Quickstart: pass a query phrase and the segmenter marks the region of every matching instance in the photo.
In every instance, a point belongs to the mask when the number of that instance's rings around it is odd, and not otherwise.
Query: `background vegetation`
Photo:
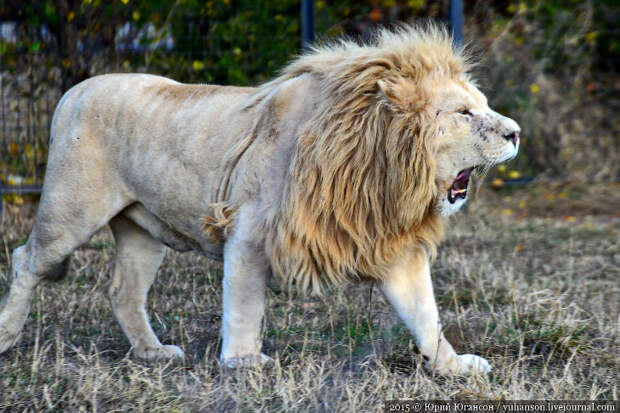
[[[324,299],[291,296],[274,287],[269,292],[263,349],[277,360],[274,369],[224,373],[218,365],[222,267],[195,254],[168,253],[148,300],[149,316],[161,341],[182,346],[188,357],[181,363],[144,363],[132,357],[129,345],[111,314],[106,296],[114,252],[112,237],[106,228],[73,255],[70,276],[59,284],[44,283],[38,290],[21,342],[0,358],[0,410],[119,411],[380,411],[385,399],[403,398],[540,399],[618,399],[620,264],[617,242],[620,229],[618,169],[619,50],[618,7],[613,0],[465,0],[466,38],[478,56],[477,78],[492,107],[517,120],[523,128],[523,150],[514,162],[493,172],[467,212],[454,217],[432,272],[443,324],[457,351],[477,353],[489,359],[495,370],[488,378],[445,378],[425,371],[408,331],[380,295],[367,284],[333,288]],[[253,85],[268,80],[300,50],[299,1],[198,0],[5,0],[0,3],[0,184],[25,185],[43,182],[49,124],[56,102],[69,86],[94,74],[124,71],[159,73],[182,81]],[[316,0],[316,23],[319,40],[345,34],[365,40],[376,26],[427,18],[445,21],[449,0]],[[6,292],[11,250],[24,243],[33,224],[37,204],[22,196],[6,195],[0,222],[0,292]],[[523,188],[507,184],[529,180],[534,182]]]
[[[256,1],[252,0],[114,0],[42,0],[35,2],[8,0],[0,4],[0,22],[14,24],[13,35],[0,37],[0,121],[1,125],[0,176],[5,184],[40,183],[44,174],[49,123],[53,109],[62,92],[73,84],[93,75],[118,71],[136,71],[162,74],[183,81],[243,85],[259,84],[276,75],[278,70],[300,51],[300,6],[297,0]],[[617,180],[620,142],[616,113],[619,107],[619,80],[617,70],[620,64],[619,9],[613,0],[547,0],[469,0],[465,2],[466,39],[479,56],[480,66],[477,71],[481,87],[494,107],[517,120],[523,127],[523,151],[511,167],[493,171],[490,181],[498,185],[507,180],[533,176],[567,180],[611,182]],[[365,40],[376,26],[423,19],[445,20],[450,1],[411,0],[333,1],[318,0],[316,4],[316,29],[319,39],[328,40],[342,34]]]

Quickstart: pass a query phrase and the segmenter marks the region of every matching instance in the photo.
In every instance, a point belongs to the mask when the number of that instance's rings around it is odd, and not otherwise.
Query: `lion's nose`
[[[516,146],[518,142],[520,136],[518,131],[514,131],[516,132],[509,133],[503,136],[506,140],[510,141]]]

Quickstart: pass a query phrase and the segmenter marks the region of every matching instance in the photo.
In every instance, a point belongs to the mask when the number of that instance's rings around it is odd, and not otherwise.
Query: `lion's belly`
[[[223,244],[216,244],[204,239],[201,233],[198,240],[180,232],[169,224],[163,221],[151,212],[141,203],[135,203],[124,210],[122,214],[149,232],[155,238],[159,240],[167,246],[177,251],[184,252],[192,250],[197,251],[210,258],[216,260],[221,261],[223,256]]]
[[[221,245],[213,244],[201,228],[201,221],[209,212],[209,190],[212,185],[207,179],[206,183],[197,175],[179,168],[178,165],[171,164],[165,171],[154,169],[152,177],[147,178],[142,174],[133,177],[128,185],[131,189],[133,198],[142,206],[143,210],[138,211],[143,220],[139,224],[146,227],[157,238],[172,248],[181,251],[185,251],[190,249],[197,250],[214,259],[221,259]]]

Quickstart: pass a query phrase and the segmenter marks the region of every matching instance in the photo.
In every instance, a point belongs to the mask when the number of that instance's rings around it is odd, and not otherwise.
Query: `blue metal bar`
[[[32,185],[16,186],[5,186],[0,183],[0,217],[2,216],[3,206],[2,194],[13,194],[24,195],[37,194],[41,194],[42,188],[41,186]]]
[[[40,194],[42,191],[42,187],[35,185],[11,186],[6,186],[0,185],[0,194],[16,194],[20,195],[35,194]]]
[[[301,23],[302,45],[302,50],[306,49],[313,43],[315,39],[314,26],[314,0],[301,0]]]
[[[463,4],[462,0],[450,0],[450,24],[452,32],[454,43],[458,46],[462,45],[463,41],[463,27],[464,21],[463,8]]]

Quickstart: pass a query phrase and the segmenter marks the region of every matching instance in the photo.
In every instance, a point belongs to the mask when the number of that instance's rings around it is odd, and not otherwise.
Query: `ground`
[[[294,296],[274,285],[269,292],[264,335],[264,351],[277,361],[269,370],[222,371],[217,362],[221,313],[221,267],[195,254],[168,253],[148,300],[153,327],[162,342],[182,346],[187,359],[174,363],[148,363],[132,358],[128,342],[113,317],[106,297],[115,246],[108,230],[103,230],[73,255],[70,275],[59,284],[44,283],[38,289],[23,336],[17,347],[0,356],[0,410],[205,411],[380,411],[387,399],[500,399],[618,399],[620,271],[618,185],[563,185],[555,184],[496,191],[483,189],[465,212],[452,218],[433,270],[435,290],[446,334],[457,350],[485,356],[495,369],[487,378],[452,378],[436,376],[424,369],[408,332],[378,291],[369,284],[336,286],[323,298]],[[33,224],[35,204],[6,205],[0,224],[0,294],[6,292],[10,250],[24,242]]]

